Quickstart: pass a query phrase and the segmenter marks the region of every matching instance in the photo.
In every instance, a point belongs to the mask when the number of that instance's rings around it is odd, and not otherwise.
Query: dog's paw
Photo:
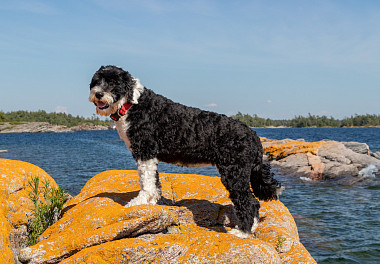
[[[257,217],[254,217],[254,221],[253,225],[251,229],[251,233],[254,234],[254,233],[257,228],[259,224],[259,221]]]
[[[137,199],[140,197],[135,197],[137,198],[132,199],[130,202],[125,205],[125,207],[131,207],[135,206],[140,205],[148,204],[147,201],[142,201],[141,199]]]
[[[240,238],[249,238],[250,236],[250,234],[242,231],[236,227],[234,228],[229,231],[228,232],[228,233],[236,236]]]
[[[140,205],[155,205],[160,198],[160,196],[158,195],[149,195],[148,193],[144,192],[140,192],[137,197],[133,198],[125,207],[130,207]]]

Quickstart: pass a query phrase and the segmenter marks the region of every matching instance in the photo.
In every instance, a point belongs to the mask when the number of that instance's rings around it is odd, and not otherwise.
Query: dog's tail
[[[281,187],[281,183],[274,179],[274,175],[270,170],[270,165],[264,163],[259,165],[252,169],[250,180],[252,189],[254,194],[258,199],[266,201],[271,200],[277,200],[279,196],[284,189],[284,187]]]

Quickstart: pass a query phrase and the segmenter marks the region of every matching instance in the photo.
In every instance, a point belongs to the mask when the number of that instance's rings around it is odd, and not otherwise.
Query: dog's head
[[[97,114],[107,116],[116,112],[122,105],[128,101],[129,103],[136,104],[138,97],[142,91],[143,88],[138,79],[133,78],[127,71],[115,66],[101,66],[99,70],[94,74],[90,86],[90,93],[89,100],[95,104]]]

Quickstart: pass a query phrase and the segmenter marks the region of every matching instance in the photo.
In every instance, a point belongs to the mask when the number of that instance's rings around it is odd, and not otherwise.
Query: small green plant
[[[57,189],[51,186],[49,180],[45,179],[43,182],[43,186],[40,186],[40,181],[39,176],[31,176],[31,180],[28,180],[28,186],[32,189],[28,191],[30,200],[32,201],[34,206],[33,211],[33,219],[29,225],[28,230],[29,236],[28,245],[33,245],[37,242],[37,238],[51,225],[57,221],[58,221],[60,213],[64,204],[67,200],[67,196],[62,188]],[[43,197],[41,200],[41,196]]]
[[[275,247],[276,251],[280,253],[285,241],[286,241],[286,237],[284,237],[278,236],[276,241],[275,243]]]

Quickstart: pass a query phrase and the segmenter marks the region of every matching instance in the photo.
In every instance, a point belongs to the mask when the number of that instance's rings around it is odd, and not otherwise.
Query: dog
[[[131,200],[126,206],[132,206],[144,204],[156,204],[161,197],[161,189],[157,167],[159,161],[182,166],[195,167],[211,165],[216,166],[223,184],[228,191],[239,224],[229,232],[239,237],[246,238],[258,227],[260,203],[253,195],[262,200],[276,200],[282,188],[279,182],[273,178],[269,165],[263,163],[263,150],[260,140],[255,131],[239,121],[220,114],[182,105],[155,93],[141,84],[139,79],[135,78],[127,71],[115,66],[101,66],[91,79],[89,101],[95,104],[97,114],[104,116],[109,116],[115,121],[118,134],[132,154],[137,163],[139,178],[139,182],[141,189],[137,197]]]

